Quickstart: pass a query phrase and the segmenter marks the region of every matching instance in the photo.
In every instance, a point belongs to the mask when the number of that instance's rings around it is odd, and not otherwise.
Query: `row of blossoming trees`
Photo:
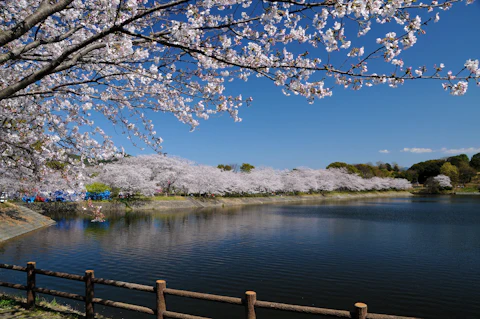
[[[446,65],[439,60],[413,61],[402,53],[414,47],[432,25],[453,6],[461,2],[472,4],[474,0],[436,0],[421,2],[406,0],[354,0],[348,1],[260,0],[164,0],[160,1],[142,0],[89,1],[77,0],[2,0],[0,11],[0,169],[15,171],[22,176],[46,176],[52,174],[49,164],[52,160],[77,164],[69,155],[74,153],[84,159],[111,159],[118,151],[104,126],[106,120],[137,143],[143,143],[160,152],[162,140],[157,134],[152,114],[156,112],[170,113],[193,129],[204,119],[216,114],[227,113],[236,121],[240,121],[239,108],[250,103],[252,98],[233,93],[225,84],[259,77],[277,86],[287,95],[302,95],[309,102],[331,96],[337,88],[359,89],[383,84],[396,87],[406,82],[426,79],[440,81],[444,89],[454,95],[464,95],[469,87],[480,83],[479,59],[464,59],[469,53],[461,51],[459,64]],[[461,27],[475,27],[472,21],[466,21]]]
[[[199,165],[181,158],[156,155],[149,155],[125,158],[117,162],[94,169],[95,181],[101,182],[128,192],[137,193],[149,196],[159,192],[167,193],[205,195],[210,194],[228,196],[237,195],[283,193],[314,192],[319,192],[339,190],[360,191],[373,190],[404,190],[410,188],[411,184],[404,179],[381,178],[377,177],[365,179],[355,174],[349,174],[343,169],[320,169],[300,168],[292,170],[278,170],[267,167],[254,169],[248,173],[227,171],[215,167],[204,165]]]

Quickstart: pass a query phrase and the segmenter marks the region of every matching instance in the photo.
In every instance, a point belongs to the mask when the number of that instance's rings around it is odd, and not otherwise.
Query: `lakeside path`
[[[55,224],[55,221],[28,208],[10,203],[0,203],[0,242],[16,237],[35,230]]]

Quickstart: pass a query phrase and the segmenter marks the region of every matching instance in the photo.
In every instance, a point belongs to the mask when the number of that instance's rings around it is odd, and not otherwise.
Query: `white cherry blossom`
[[[79,0],[31,1],[3,0],[0,12],[0,168],[12,170],[23,176],[47,176],[52,163],[61,162],[70,165],[90,160],[108,159],[121,154],[105,131],[94,119],[102,117],[114,125],[117,131],[125,133],[134,144],[143,143],[160,153],[162,140],[151,118],[152,112],[170,113],[193,130],[203,121],[215,114],[227,113],[237,122],[241,121],[239,109],[251,103],[251,98],[231,95],[225,83],[258,76],[279,86],[285,94],[303,95],[309,102],[331,96],[338,85],[358,90],[365,86],[387,84],[391,87],[397,87],[406,81],[422,78],[440,80],[444,88],[455,96],[465,94],[469,83],[479,83],[478,60],[469,59],[460,72],[446,73],[442,65],[427,72],[403,59],[401,54],[421,40],[431,21],[439,21],[439,12],[445,13],[457,0],[433,1],[429,4],[401,0],[295,1],[206,0],[202,1],[183,0],[157,1],[136,0],[92,1]],[[375,43],[363,36],[379,25],[388,32]],[[368,64],[369,60],[381,56],[386,63],[382,66],[377,63]],[[350,38],[352,28],[359,37]],[[344,61],[337,65],[328,61]]]

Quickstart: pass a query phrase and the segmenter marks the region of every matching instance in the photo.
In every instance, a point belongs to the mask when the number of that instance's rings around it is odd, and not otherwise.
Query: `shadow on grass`
[[[28,221],[25,218],[21,217],[19,213],[16,209],[9,207],[5,208],[7,209],[0,210],[0,218],[2,214],[3,215],[11,219],[17,221],[21,221],[23,222]]]
[[[26,299],[21,297],[10,295],[4,295],[0,294],[0,318],[17,318],[19,316],[18,318],[33,319],[84,319],[85,315],[80,312],[73,309],[67,305],[61,305],[57,303],[55,299],[48,301],[42,298],[37,298],[36,302],[35,309],[30,311],[25,309],[26,305]],[[97,314],[96,313],[95,318],[106,319],[106,318]]]

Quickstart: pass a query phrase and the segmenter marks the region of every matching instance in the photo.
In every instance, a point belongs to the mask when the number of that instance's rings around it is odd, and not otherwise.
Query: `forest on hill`
[[[389,163],[377,162],[375,166],[373,163],[361,164],[349,164],[342,162],[334,162],[327,166],[327,168],[345,168],[348,172],[364,177],[362,178],[382,177],[403,178],[415,184],[417,183],[424,184],[430,178],[440,175],[445,175],[449,177],[453,185],[464,185],[473,181],[480,170],[480,152],[469,158],[466,154],[462,154],[438,159],[429,160],[417,163],[408,168],[403,168],[395,163]]]

